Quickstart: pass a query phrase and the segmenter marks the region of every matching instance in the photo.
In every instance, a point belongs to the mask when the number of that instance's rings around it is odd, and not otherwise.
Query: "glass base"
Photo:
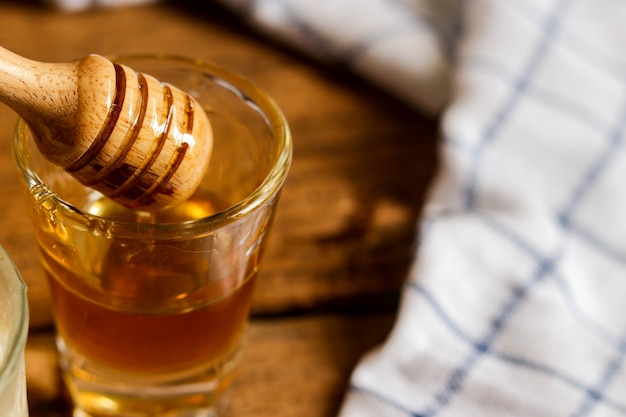
[[[218,366],[213,366],[187,374],[183,377],[171,379],[167,382],[161,379],[147,379],[138,375],[128,375],[124,378],[111,378],[111,374],[105,378],[102,373],[94,372],[94,368],[86,366],[84,360],[77,360],[76,354],[69,355],[60,339],[61,365],[64,381],[70,394],[74,408],[73,417],[218,417],[224,409],[226,404],[225,394],[233,379],[236,367],[241,357],[241,346],[221,361]],[[73,367],[67,362],[68,356],[72,357]],[[76,367],[77,363],[84,367]]]
[[[138,390],[134,387],[116,389],[112,390],[108,387],[92,385],[88,387],[82,381],[79,385],[65,377],[74,405],[73,417],[217,417],[225,407],[225,392],[230,383],[231,378],[222,379],[208,387],[203,384],[192,384],[154,390]]]

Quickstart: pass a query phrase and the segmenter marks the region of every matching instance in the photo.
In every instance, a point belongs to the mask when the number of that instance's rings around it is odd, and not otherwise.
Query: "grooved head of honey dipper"
[[[201,183],[209,164],[213,141],[211,125],[204,111],[197,102],[185,94],[187,102],[185,108],[177,107],[170,116],[172,123],[177,120],[176,126],[170,127],[165,135],[152,138],[153,148],[158,146],[159,140],[164,142],[160,147],[159,155],[148,155],[139,165],[118,170],[119,178],[113,178],[116,188],[108,192],[109,183],[103,183],[103,193],[130,208],[147,211],[155,211],[174,206],[189,199]],[[147,158],[155,160],[151,167],[144,167]],[[180,111],[185,111],[185,116],[178,115]],[[174,90],[173,95],[184,93]],[[122,172],[130,168],[133,172]]]
[[[147,74],[138,73],[123,65],[111,64],[115,87],[105,100],[109,103],[108,111],[87,150],[65,169],[84,184],[93,188],[119,203],[134,209],[154,211],[173,206],[188,199],[199,185],[208,165],[213,143],[211,124],[200,104],[188,94],[171,85],[163,83]],[[101,57],[90,56],[88,60],[96,60],[97,66],[101,66]],[[84,73],[88,73],[89,66],[85,64]],[[87,100],[87,107],[93,107],[93,103]],[[93,84],[87,80],[82,84],[89,85]]]

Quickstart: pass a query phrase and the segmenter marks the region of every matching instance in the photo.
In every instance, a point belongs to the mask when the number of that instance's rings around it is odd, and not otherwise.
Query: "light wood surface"
[[[147,53],[160,52],[200,58],[220,64],[251,79],[269,93],[283,109],[294,135],[294,162],[282,196],[261,271],[246,354],[231,394],[231,405],[228,414],[236,417],[293,416],[329,417],[337,414],[353,367],[362,355],[382,342],[392,327],[400,289],[411,262],[421,206],[436,166],[437,124],[342,69],[320,65],[254,32],[209,2],[166,2],[145,6],[93,10],[71,16],[47,9],[38,2],[0,2],[0,46],[33,59],[58,63],[91,54]],[[36,249],[11,154],[12,132],[17,115],[7,107],[0,105],[0,242],[13,258],[29,287],[31,326],[27,355],[27,376],[31,417],[70,417],[57,368],[48,292],[36,254]]]

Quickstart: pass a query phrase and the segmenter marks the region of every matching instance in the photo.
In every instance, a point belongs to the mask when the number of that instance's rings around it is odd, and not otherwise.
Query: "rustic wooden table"
[[[63,14],[43,7],[41,2],[0,2],[0,45],[22,55],[44,61],[65,61],[92,54],[164,52],[195,57],[215,62],[243,74],[266,90],[282,107],[291,126],[295,142],[294,164],[283,192],[261,275],[255,300],[246,356],[231,392],[229,415],[240,417],[331,417],[339,410],[353,367],[364,353],[382,342],[392,327],[400,289],[410,263],[422,201],[436,166],[437,124],[342,69],[320,65],[255,33],[223,10],[207,2],[168,2],[126,8],[93,10],[78,14]],[[29,286],[31,325],[27,350],[27,382],[31,417],[69,417],[67,403],[57,369],[48,293],[36,255],[36,250],[11,155],[12,130],[17,117],[7,106],[0,105],[0,242],[11,255]]]

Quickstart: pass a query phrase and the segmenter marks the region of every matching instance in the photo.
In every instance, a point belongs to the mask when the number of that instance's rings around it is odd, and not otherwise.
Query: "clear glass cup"
[[[5,250],[0,245],[0,416],[23,417],[28,417],[28,410],[26,390],[25,367],[25,346],[27,340],[29,317],[27,294],[27,288]]]
[[[51,289],[61,369],[75,405],[75,416],[104,417],[176,416],[181,417],[216,416],[224,389],[230,384],[241,352],[259,264],[279,194],[291,163],[292,143],[286,120],[274,102],[253,84],[228,71],[205,62],[167,56],[112,57],[112,59],[191,93],[207,111],[214,130],[215,142],[209,168],[199,190],[186,203],[159,213],[137,212],[123,208],[82,185],[40,156],[27,125],[19,120],[14,141],[15,160],[24,183],[38,246]]]

